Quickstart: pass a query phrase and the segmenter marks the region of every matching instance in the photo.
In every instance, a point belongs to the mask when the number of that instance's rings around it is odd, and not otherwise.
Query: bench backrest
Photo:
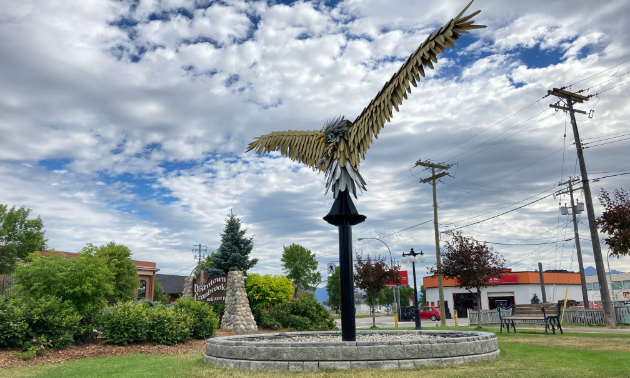
[[[512,309],[512,316],[518,315],[527,316],[527,315],[538,316],[542,315],[542,311],[541,308],[544,307],[547,316],[554,316],[558,314],[559,308],[557,304],[553,303],[543,303],[539,304],[515,304]]]

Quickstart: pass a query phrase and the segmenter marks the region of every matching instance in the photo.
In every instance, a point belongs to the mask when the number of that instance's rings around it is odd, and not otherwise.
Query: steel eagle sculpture
[[[472,0],[456,17],[426,39],[410,56],[401,67],[376,95],[353,123],[342,116],[327,121],[321,130],[299,131],[294,130],[274,132],[256,138],[254,142],[250,143],[246,152],[256,150],[257,155],[280,150],[281,154],[317,170],[325,172],[326,184],[326,194],[330,188],[335,199],[340,192],[347,191],[356,197],[356,189],[362,192],[366,189],[366,181],[359,171],[360,158],[365,159],[365,154],[380,131],[393,118],[393,109],[399,112],[399,107],[411,91],[411,86],[417,87],[417,83],[425,76],[425,68],[434,69],[434,65],[438,62],[437,55],[445,52],[445,48],[454,48],[455,41],[463,34],[472,29],[485,28],[485,25],[474,25],[472,18],[480,12],[479,10],[467,16],[463,16],[472,3]]]

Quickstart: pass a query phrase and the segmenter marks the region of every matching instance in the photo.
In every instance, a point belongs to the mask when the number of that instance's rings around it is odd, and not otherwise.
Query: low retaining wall
[[[360,332],[360,334],[393,334],[418,333],[437,336],[437,338],[417,340],[334,342],[291,342],[292,336],[316,335],[340,335],[340,331],[314,332],[297,332],[254,335],[247,337],[240,335],[208,339],[203,361],[217,366],[247,369],[286,370],[314,370],[328,368],[357,369],[387,369],[408,368],[426,365],[444,365],[496,359],[499,355],[498,343],[495,334],[480,332],[430,331],[422,331],[400,331]],[[261,342],[265,338],[286,338],[286,342]]]

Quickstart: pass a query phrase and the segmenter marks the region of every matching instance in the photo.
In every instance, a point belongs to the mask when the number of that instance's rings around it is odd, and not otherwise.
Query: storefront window
[[[593,282],[593,289],[594,291],[598,291],[600,290],[599,283],[595,282],[594,284]]]
[[[626,289],[630,289],[630,280],[625,280],[627,281],[623,281],[623,288]]]
[[[587,288],[588,291],[592,291],[593,289],[593,283],[588,283],[586,284]]]
[[[613,282],[612,285],[613,290],[621,290],[623,286],[622,287],[622,282],[620,281],[615,281],[617,282]]]
[[[140,286],[138,289],[138,294],[137,299],[139,300],[141,299],[145,299],[146,295],[146,281],[144,280],[140,280]]]

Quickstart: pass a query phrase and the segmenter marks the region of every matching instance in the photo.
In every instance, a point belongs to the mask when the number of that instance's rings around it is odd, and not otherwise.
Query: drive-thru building
[[[498,280],[495,280],[492,284],[497,286],[490,286],[482,290],[481,306],[483,310],[494,309],[498,307],[505,307],[515,304],[530,304],[535,293],[542,303],[543,298],[540,281],[539,272],[535,271],[514,272],[509,271]],[[565,298],[565,292],[567,292],[569,300],[582,301],[581,282],[579,273],[563,271],[544,271],[544,278],[547,302],[556,302]],[[459,286],[459,280],[444,278],[443,283],[445,304],[452,313],[456,310],[459,317],[467,317],[467,309],[477,310],[478,303],[475,288],[471,292]],[[437,276],[423,277],[423,284],[426,291],[427,305],[439,306]]]

